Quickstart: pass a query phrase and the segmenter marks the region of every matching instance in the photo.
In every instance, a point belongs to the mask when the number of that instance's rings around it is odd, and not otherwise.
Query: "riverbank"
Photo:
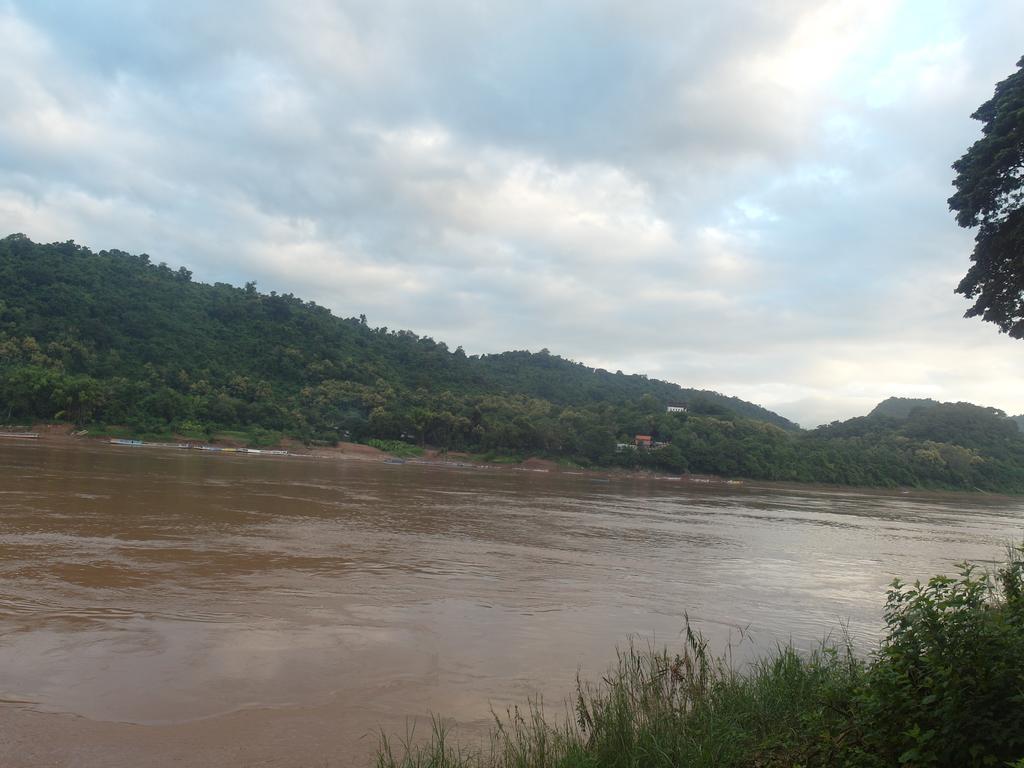
[[[950,768],[997,766],[1024,768],[1024,664],[1024,550],[1011,551],[1009,560],[991,576],[965,564],[958,578],[936,576],[925,585],[893,583],[886,600],[887,633],[878,650],[866,659],[855,655],[851,646],[826,642],[808,654],[785,645],[737,670],[729,656],[712,658],[706,640],[687,623],[681,651],[641,650],[632,644],[618,654],[617,664],[596,684],[579,683],[561,718],[535,701],[497,716],[486,746],[460,745],[438,719],[426,743],[399,743],[383,736],[377,759],[378,768],[714,768],[782,768],[786,766],[872,768],[891,766]]]
[[[649,470],[614,467],[600,468],[585,468],[537,457],[526,457],[521,460],[488,461],[472,454],[426,447],[418,457],[402,457],[369,445],[341,441],[335,446],[312,446],[287,438],[263,448],[250,448],[237,438],[216,436],[208,440],[191,439],[186,436],[173,436],[167,440],[144,439],[135,437],[112,437],[107,434],[91,434],[86,430],[77,430],[69,424],[37,424],[18,433],[9,428],[0,435],[0,441],[30,438],[34,441],[56,445],[91,444],[127,448],[139,448],[163,450],[192,450],[215,454],[367,461],[373,461],[448,469],[457,468],[483,470],[562,474],[600,480],[615,478],[638,478],[708,485],[738,486],[748,481],[701,475],[672,475]]]
[[[527,457],[520,460],[487,461],[477,455],[426,447],[420,457],[401,458],[373,446],[342,441],[335,446],[308,446],[297,440],[285,438],[266,449],[246,450],[243,441],[231,436],[216,436],[214,443],[179,436],[165,441],[143,440],[143,448],[180,450],[183,444],[190,443],[193,450],[207,444],[214,449],[203,453],[227,456],[248,455],[262,458],[311,459],[335,461],[364,461],[425,467],[438,470],[467,469],[480,471],[525,473],[582,478],[597,483],[640,480],[661,483],[678,483],[680,487],[742,489],[751,491],[856,492],[889,495],[893,494],[912,495],[919,498],[944,498],[961,496],[1016,500],[1020,495],[975,490],[915,487],[898,487],[764,480],[693,474],[675,475],[653,470],[616,467],[585,468],[538,457]],[[69,424],[40,423],[21,428],[3,427],[9,437],[0,436],[0,443],[67,445],[85,445],[119,447],[108,434],[92,435]],[[15,437],[15,428],[21,432]]]

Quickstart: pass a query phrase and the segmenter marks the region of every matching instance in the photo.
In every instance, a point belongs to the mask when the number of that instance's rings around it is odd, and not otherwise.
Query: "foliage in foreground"
[[[785,646],[738,672],[726,658],[712,658],[702,637],[688,628],[682,652],[624,650],[619,653],[617,666],[597,685],[578,684],[576,699],[565,718],[549,719],[540,704],[510,711],[497,719],[488,746],[472,750],[457,746],[438,720],[428,743],[395,745],[383,737],[377,768],[740,768],[824,767],[879,768],[886,766],[953,768],[1024,765],[1024,564],[1020,551],[1014,551],[993,577],[965,564],[957,578],[935,577],[926,584],[893,582],[886,605],[887,637],[868,660],[857,658],[848,647],[826,643],[808,655]]]

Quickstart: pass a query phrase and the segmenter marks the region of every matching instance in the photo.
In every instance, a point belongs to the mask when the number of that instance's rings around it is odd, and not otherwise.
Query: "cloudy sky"
[[[408,328],[473,352],[544,348],[593,365],[709,388],[762,403],[807,426],[863,413],[890,394],[966,400],[1024,413],[1024,342],[1008,339],[989,324],[961,318],[969,303],[952,291],[967,268],[973,234],[958,229],[947,209],[953,162],[980,133],[969,116],[1024,54],[1024,4],[1021,0],[617,2],[393,2],[389,0],[109,1],[0,0],[0,233],[23,232],[38,241],[75,240],[94,249],[120,248],[193,269],[197,280],[244,282],[313,299],[348,317],[365,312],[371,325]]]

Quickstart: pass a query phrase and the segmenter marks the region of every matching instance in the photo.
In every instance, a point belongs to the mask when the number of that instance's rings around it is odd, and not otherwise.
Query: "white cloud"
[[[945,208],[951,163],[978,133],[968,116],[1019,58],[1024,19],[1009,0],[989,4],[791,0],[763,8],[746,3],[574,3],[526,12],[517,4],[456,2],[426,9],[415,3],[282,2],[122,6],[93,1],[0,4],[0,36],[6,47],[0,66],[0,228],[45,240],[75,239],[93,247],[145,251],[206,279],[259,282],[261,288],[311,297],[345,315],[366,313],[374,324],[411,328],[475,352],[545,347],[574,358],[741,395],[808,424],[861,413],[890,393],[973,400],[1021,413],[1024,348],[977,321],[962,320],[965,303],[951,292],[967,265],[970,236],[957,230]]]

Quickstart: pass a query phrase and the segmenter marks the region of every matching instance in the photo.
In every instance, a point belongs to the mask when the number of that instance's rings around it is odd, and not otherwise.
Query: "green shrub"
[[[910,586],[895,580],[888,596],[885,615],[888,633],[871,668],[868,682],[859,698],[866,750],[876,755],[884,765],[971,767],[976,766],[1005,766],[1024,754],[1024,569],[1018,550],[993,577],[963,563],[958,579],[941,576]]]
[[[275,447],[280,444],[284,436],[281,432],[273,430],[267,430],[256,427],[251,429],[246,439],[247,447],[259,449]]]
[[[422,456],[424,452],[421,448],[398,440],[368,439],[367,445],[401,458],[408,458]]]
[[[210,431],[208,427],[195,420],[185,420],[178,423],[175,430],[176,432],[186,438],[204,440],[209,439],[210,435]]]

